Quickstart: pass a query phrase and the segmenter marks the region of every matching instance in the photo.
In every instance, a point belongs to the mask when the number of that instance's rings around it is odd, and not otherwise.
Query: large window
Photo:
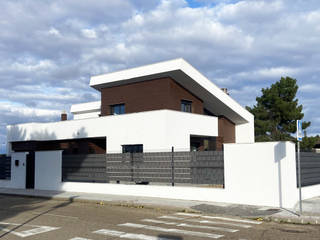
[[[111,115],[115,115],[124,114],[125,112],[125,104],[117,104],[115,105],[111,105],[110,107],[110,111]]]
[[[192,102],[190,101],[185,100],[181,100],[181,111],[186,112],[190,112],[191,114],[192,110]]]
[[[132,145],[122,145],[122,152],[125,153],[142,153],[143,151],[143,144],[134,144]]]

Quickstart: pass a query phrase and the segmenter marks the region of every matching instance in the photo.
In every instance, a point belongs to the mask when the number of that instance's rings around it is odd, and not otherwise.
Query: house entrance
[[[35,153],[36,152],[32,151],[27,154],[26,163],[26,188],[28,189],[32,189],[34,188],[35,180]]]

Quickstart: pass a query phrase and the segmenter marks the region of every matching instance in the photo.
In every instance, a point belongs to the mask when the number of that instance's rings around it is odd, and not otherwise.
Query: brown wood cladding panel
[[[181,100],[187,100],[192,102],[192,113],[203,114],[203,101],[194,95],[192,94],[187,90],[176,82],[172,80],[168,83],[170,83],[170,88],[172,99],[171,106],[172,106],[174,110],[181,110]]]
[[[163,78],[151,80],[119,86],[101,89],[101,116],[110,115],[110,105],[125,103],[125,113],[130,113],[164,109],[168,109],[180,111],[181,106],[180,105],[182,99],[187,100],[191,100],[193,104],[193,113],[203,113],[203,105],[201,100],[197,98],[170,78]]]
[[[235,124],[228,119],[224,117],[219,117],[218,124],[219,137],[222,137],[223,139],[223,143],[235,143]]]

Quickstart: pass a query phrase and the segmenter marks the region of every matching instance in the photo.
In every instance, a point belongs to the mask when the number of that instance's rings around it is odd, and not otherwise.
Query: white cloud
[[[22,105],[17,105],[10,103],[1,103],[0,107],[0,111],[5,111],[13,115],[14,116],[21,115],[24,117],[39,117],[58,116],[61,112],[62,111],[43,109],[26,107]]]
[[[96,31],[92,29],[84,29],[81,31],[83,36],[87,38],[94,39],[98,38],[97,37]]]
[[[317,91],[319,94],[320,92],[320,84],[303,84],[305,85],[301,85],[299,89],[302,92],[307,92],[305,93],[312,92],[310,93]]]
[[[50,60],[45,59],[37,62],[31,59],[24,59],[24,61],[22,62],[13,62],[11,66],[8,66],[10,70],[14,71],[23,72],[29,72],[34,73],[38,71],[47,71],[51,69],[56,68],[56,66],[54,62]]]
[[[272,67],[270,68],[263,68],[247,72],[241,72],[237,73],[237,76],[240,77],[249,79],[258,80],[269,78],[269,79],[272,78],[272,79],[281,77],[282,76],[294,76],[299,73],[299,68],[283,67]]]
[[[60,30],[56,30],[58,29],[52,27],[48,32],[50,34],[54,36],[60,36],[61,35],[59,31]]]

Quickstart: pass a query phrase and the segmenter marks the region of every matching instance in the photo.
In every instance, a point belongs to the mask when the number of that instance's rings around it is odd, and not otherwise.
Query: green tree
[[[275,83],[269,88],[262,89],[262,95],[256,98],[257,103],[252,108],[246,107],[255,117],[255,133],[256,141],[281,141],[294,140],[292,134],[296,132],[296,120],[303,119],[304,115],[302,112],[303,106],[298,104],[298,99],[296,99],[296,95],[298,87],[295,79],[288,77],[281,77],[281,79]],[[310,126],[310,122],[303,122],[302,128],[305,129]]]
[[[312,149],[315,145],[320,143],[320,137],[319,135],[315,136],[313,136],[307,137],[305,133],[305,136],[303,137],[300,145],[301,151],[308,151],[306,152],[312,151]]]

